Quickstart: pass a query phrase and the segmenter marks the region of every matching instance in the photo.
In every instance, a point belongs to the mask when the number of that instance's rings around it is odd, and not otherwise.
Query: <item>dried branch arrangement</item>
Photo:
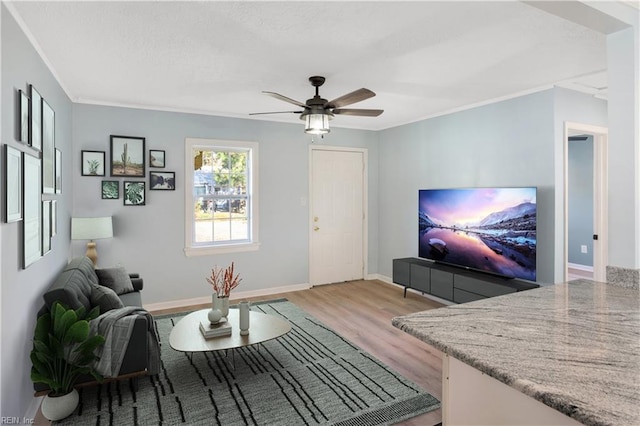
[[[242,280],[239,275],[234,273],[234,262],[230,266],[224,269],[219,268],[217,265],[211,270],[211,276],[206,278],[208,282],[212,286],[215,293],[220,297],[229,297],[231,291],[239,285]]]

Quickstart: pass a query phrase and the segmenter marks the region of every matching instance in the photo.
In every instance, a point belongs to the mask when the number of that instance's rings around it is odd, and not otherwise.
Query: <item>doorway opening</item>
[[[565,122],[564,139],[564,281],[583,278],[604,282],[606,276],[607,250],[607,128],[577,123]]]

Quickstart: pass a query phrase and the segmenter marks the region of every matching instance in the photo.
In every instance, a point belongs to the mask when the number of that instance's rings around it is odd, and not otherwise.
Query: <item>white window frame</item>
[[[258,237],[258,142],[194,138],[185,138],[185,245],[184,252],[187,257],[258,250],[260,245]],[[235,242],[218,242],[207,245],[196,243],[193,239],[194,218],[193,209],[196,199],[194,195],[193,186],[194,177],[193,150],[201,148],[203,150],[249,150],[249,155],[247,160],[248,178],[247,195],[249,199],[247,215],[249,222],[249,241]]]

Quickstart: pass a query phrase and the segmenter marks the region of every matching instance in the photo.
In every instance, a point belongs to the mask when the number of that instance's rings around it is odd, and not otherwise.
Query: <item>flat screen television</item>
[[[419,223],[419,257],[456,266],[485,272],[511,278],[517,278],[536,281],[536,218],[537,210],[536,199],[537,191],[535,187],[503,188],[424,189],[419,191],[418,219]]]

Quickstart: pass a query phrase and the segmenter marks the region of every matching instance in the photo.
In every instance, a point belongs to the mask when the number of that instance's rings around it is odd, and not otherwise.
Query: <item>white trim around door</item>
[[[594,199],[593,214],[594,218],[593,233],[598,236],[593,245],[593,280],[606,282],[606,266],[608,262],[608,182],[607,175],[608,153],[608,128],[572,122],[564,122],[564,141],[563,145],[564,157],[564,207],[564,247],[563,260],[564,282],[568,281],[568,225],[569,221],[568,212],[568,174],[569,170],[568,155],[569,136],[579,134],[593,135],[594,157],[594,176],[593,189]]]

